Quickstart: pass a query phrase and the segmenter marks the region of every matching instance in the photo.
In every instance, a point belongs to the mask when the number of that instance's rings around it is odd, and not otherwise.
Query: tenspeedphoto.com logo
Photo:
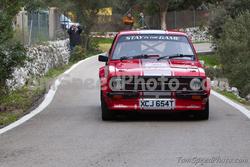
[[[216,166],[224,164],[235,164],[237,166],[242,166],[243,164],[245,165],[249,163],[249,160],[245,158],[227,158],[218,156],[216,157],[200,157],[197,156],[193,157],[177,157],[177,163],[180,164],[191,164],[195,166],[204,166],[206,164],[210,164],[212,166]]]

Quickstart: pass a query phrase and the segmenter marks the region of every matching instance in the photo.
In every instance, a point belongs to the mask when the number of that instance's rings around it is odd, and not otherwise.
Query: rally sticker
[[[164,62],[157,62],[157,60],[142,60],[143,74],[145,76],[171,76],[172,73],[168,63],[166,62],[162,63]]]
[[[184,39],[179,36],[165,35],[129,35],[127,36],[121,37],[121,39],[119,40],[124,41],[131,41],[146,40],[153,40],[168,41],[181,41]]]
[[[135,35],[133,36],[126,36],[126,40],[171,40],[178,41],[179,39],[180,38],[176,36],[156,35]]]

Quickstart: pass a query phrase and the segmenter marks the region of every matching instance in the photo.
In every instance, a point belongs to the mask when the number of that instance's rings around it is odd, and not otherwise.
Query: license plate
[[[175,108],[175,100],[173,99],[140,99],[140,104],[139,104],[141,109],[148,110],[170,110]]]

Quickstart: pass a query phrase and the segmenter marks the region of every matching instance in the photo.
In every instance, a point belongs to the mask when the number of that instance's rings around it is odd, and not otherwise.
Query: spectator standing
[[[146,29],[147,27],[145,21],[145,17],[143,12],[141,12],[140,15],[139,23],[140,29]]]
[[[134,21],[135,23],[134,18],[131,13],[130,11],[127,15],[128,16],[123,17],[123,22],[125,26],[125,30],[132,30],[133,29]]]
[[[81,35],[82,31],[81,27],[76,25],[72,25],[68,31],[69,36],[70,40],[70,49],[71,51],[75,48],[74,47],[81,44],[81,38],[80,33]]]

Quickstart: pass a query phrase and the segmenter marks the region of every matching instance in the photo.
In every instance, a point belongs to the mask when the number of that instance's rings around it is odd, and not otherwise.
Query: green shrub
[[[106,43],[104,44],[108,43],[111,44],[113,42],[113,38],[91,38],[94,40],[99,44],[101,44]]]
[[[221,68],[217,68],[209,67],[205,69],[206,75],[213,80],[216,78],[223,78],[223,72]]]
[[[99,47],[99,41],[98,40],[94,38],[90,38],[89,41],[88,53],[93,54],[97,54],[101,52],[100,48]]]
[[[212,12],[210,16],[209,27],[209,34],[213,37],[213,41],[214,39],[215,41],[220,38],[221,35],[223,31],[223,26],[225,23],[226,18],[228,18],[227,12],[225,8],[221,6],[219,7],[215,9],[214,8],[213,14]]]
[[[89,38],[88,42],[88,46],[87,50],[83,47],[80,45],[75,47],[71,54],[70,61],[71,62],[77,62],[82,60],[88,57],[89,56],[91,56],[97,54],[101,52],[100,47],[98,42],[99,41],[93,38]]]
[[[24,65],[26,59],[25,50],[23,46],[19,43],[18,42],[14,42],[13,37],[13,22],[14,18],[20,9],[22,5],[23,1],[11,1],[3,0],[5,1],[1,1],[0,12],[0,97],[8,91],[6,84],[6,80],[10,79],[14,76],[12,76],[13,72],[16,67],[19,67]]]
[[[234,19],[244,12],[248,11],[249,10],[250,2],[249,0],[225,0],[221,2],[220,5],[216,4],[212,7],[211,8],[210,20],[209,27],[209,32],[212,36],[215,42],[220,38],[223,32],[223,27],[225,24],[227,19],[231,17],[232,18]]]
[[[13,73],[15,68],[20,67],[24,65],[27,59],[24,48],[20,43],[10,42],[11,41],[0,44],[0,96],[6,93],[8,89],[6,85],[6,81],[13,78]]]
[[[205,62],[205,66],[213,67],[214,66],[220,66],[220,64],[218,60],[218,56],[213,54],[209,55],[199,55],[199,60],[203,60]]]
[[[77,62],[82,60],[86,58],[86,53],[84,48],[80,46],[76,46],[72,52],[71,54],[70,61],[71,62]]]
[[[246,96],[250,91],[250,12],[246,12],[235,19],[231,18],[227,20],[223,28],[224,32],[222,33],[221,37],[218,41],[217,50],[218,48],[218,53],[220,61],[223,65],[222,67],[226,77],[229,79],[230,85],[239,88],[241,96]]]

